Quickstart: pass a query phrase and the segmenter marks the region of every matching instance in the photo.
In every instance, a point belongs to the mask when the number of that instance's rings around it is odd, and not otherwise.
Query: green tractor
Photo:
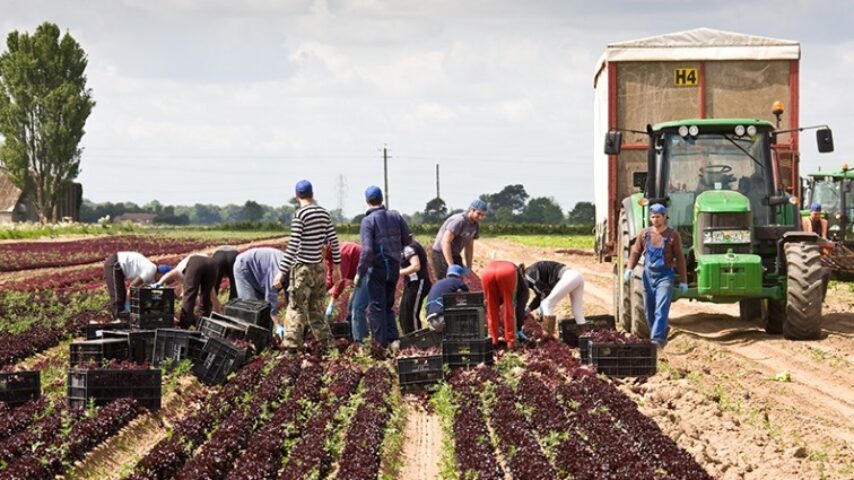
[[[660,202],[668,207],[668,225],[681,233],[688,269],[688,293],[674,292],[673,299],[686,298],[718,303],[739,303],[742,319],[764,318],[766,332],[792,339],[813,339],[820,336],[823,287],[823,272],[817,234],[802,231],[796,198],[783,191],[771,148],[778,133],[770,122],[752,119],[696,119],[667,122],[646,127],[649,136],[646,178],[640,181],[641,192],[623,199],[618,219],[618,260],[615,269],[615,312],[624,329],[644,338],[649,338],[649,328],[645,319],[642,278],[643,258],[628,283],[623,282],[623,274],[631,246],[640,231],[649,225],[648,206]],[[620,155],[623,132],[615,130],[606,135],[605,154]],[[819,152],[833,151],[832,132],[825,127],[817,131]]]
[[[806,218],[809,214],[808,207],[813,203],[818,203],[822,205],[822,212],[828,223],[827,240],[832,244],[824,248],[825,254],[822,259],[822,263],[830,270],[832,278],[843,281],[854,281],[854,171],[845,164],[838,170],[810,174],[802,184],[803,198],[801,216]]]

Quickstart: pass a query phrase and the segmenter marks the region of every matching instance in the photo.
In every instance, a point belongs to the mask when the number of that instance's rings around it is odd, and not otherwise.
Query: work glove
[[[543,309],[542,307],[538,307],[537,312],[538,315],[541,319],[544,315]]]
[[[124,303],[124,310],[126,311],[130,311],[131,308],[129,300]]]
[[[627,269],[624,273],[624,282],[628,282],[631,280],[632,274],[632,270]]]
[[[686,283],[680,283],[678,287],[681,294],[686,294],[688,290],[688,284]]]
[[[530,339],[521,329],[516,332],[516,339],[520,341],[521,342],[528,342]]]
[[[164,287],[162,286],[164,285],[160,282],[156,282],[152,284],[151,287],[152,288],[156,289]]]
[[[528,307],[526,307],[524,312],[526,316],[530,314],[531,312],[530,308]]]
[[[325,314],[327,318],[331,317],[333,313],[333,309],[334,303],[333,301],[330,301],[327,306],[325,313]]]
[[[463,275],[467,275],[471,273],[472,273],[472,269],[469,267],[463,267]]]
[[[283,338],[285,334],[285,332],[284,328],[281,324],[277,324],[275,328],[275,334],[278,336]]]
[[[356,275],[354,279],[354,285],[356,289],[360,288],[362,282],[362,278],[361,275],[357,274]]]

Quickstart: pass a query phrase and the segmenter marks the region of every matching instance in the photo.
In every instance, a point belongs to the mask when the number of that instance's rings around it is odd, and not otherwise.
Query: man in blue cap
[[[827,238],[828,223],[827,220],[822,217],[822,204],[815,202],[810,205],[809,212],[809,217],[802,217],[802,227],[804,231],[816,233],[818,235],[823,238]]]
[[[337,283],[341,277],[340,270],[341,257],[338,239],[334,226],[328,211],[314,202],[312,184],[306,180],[301,180],[296,184],[295,191],[299,206],[291,223],[291,231],[286,250],[273,283],[274,287],[281,290],[285,276],[289,275],[289,292],[290,300],[285,317],[285,349],[294,350],[301,347],[303,343],[303,333],[306,325],[310,326],[313,334],[322,347],[328,349],[332,347],[332,334],[325,315],[326,288],[325,283],[325,268],[323,260],[323,247],[324,241],[329,243],[332,255],[333,269],[333,282]]]
[[[457,264],[464,266],[464,274],[470,272],[472,268],[474,240],[479,238],[479,224],[485,216],[487,211],[487,203],[479,199],[472,202],[467,211],[450,216],[442,225],[437,235],[432,248],[432,256],[435,279],[439,280],[445,277],[449,265]],[[465,250],[465,263],[462,255]]]
[[[365,198],[369,208],[360,224],[360,242],[362,246],[355,282],[357,290],[366,277],[369,297],[368,319],[373,340],[379,347],[386,348],[398,339],[399,334],[393,309],[401,262],[403,246],[411,242],[411,232],[405,221],[397,211],[387,210],[383,204],[383,193],[378,186],[369,186],[365,192]]]
[[[443,299],[444,294],[459,292],[468,292],[469,288],[460,278],[464,272],[464,267],[455,264],[448,267],[446,277],[436,282],[429,291],[426,308],[427,314],[427,321],[431,329],[441,332],[444,328],[444,321],[443,314],[444,310]]]
[[[624,279],[627,283],[631,280],[632,272],[643,253],[645,260],[643,273],[644,295],[646,320],[650,328],[651,341],[661,348],[667,343],[668,322],[675,271],[679,273],[679,291],[684,294],[688,290],[685,258],[679,233],[666,225],[666,207],[661,204],[654,204],[649,209],[651,226],[642,230],[632,246]]]

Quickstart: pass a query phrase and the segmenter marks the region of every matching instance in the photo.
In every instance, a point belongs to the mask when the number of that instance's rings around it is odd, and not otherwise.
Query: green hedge
[[[502,235],[591,235],[593,231],[593,225],[538,224],[508,224],[482,223],[481,228],[481,234],[485,236]],[[264,223],[240,222],[220,225],[212,228],[219,230],[237,230],[288,231],[287,227],[278,223]],[[415,235],[435,235],[441,226],[436,224],[411,224],[410,228]],[[355,235],[359,234],[359,224],[337,224],[336,229],[337,233]]]

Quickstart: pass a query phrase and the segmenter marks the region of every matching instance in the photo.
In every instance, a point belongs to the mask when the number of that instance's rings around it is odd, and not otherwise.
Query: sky
[[[436,194],[435,164],[439,164],[441,196],[453,208],[461,208],[483,193],[497,192],[507,184],[523,184],[530,195],[554,197],[567,211],[579,201],[593,201],[593,69],[606,44],[702,27],[801,41],[801,126],[827,122],[834,130],[836,152],[819,156],[812,142],[802,141],[802,173],[854,160],[847,101],[854,76],[854,9],[846,1],[733,1],[407,0],[169,0],[0,0],[0,32],[33,31],[42,22],[51,20],[74,37],[88,54],[87,77],[96,105],[86,125],[80,176],[85,198],[98,202],[132,201],[142,205],[154,199],[166,204],[242,204],[248,199],[275,206],[286,204],[298,179],[312,180],[318,202],[352,216],[364,210],[363,192],[369,184],[383,185],[383,147],[388,148],[389,206],[407,213],[419,210]]]

